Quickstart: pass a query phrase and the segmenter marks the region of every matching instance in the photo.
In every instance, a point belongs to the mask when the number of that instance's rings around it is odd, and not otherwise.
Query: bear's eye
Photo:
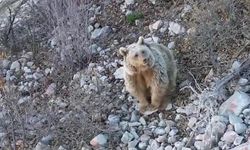
[[[145,51],[143,49],[142,54],[145,54]]]

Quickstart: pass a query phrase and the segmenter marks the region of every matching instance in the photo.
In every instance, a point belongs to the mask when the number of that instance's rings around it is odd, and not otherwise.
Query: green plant
[[[135,22],[137,19],[141,19],[145,16],[141,13],[134,12],[128,15],[127,16],[126,18],[128,23],[131,24],[135,24]]]

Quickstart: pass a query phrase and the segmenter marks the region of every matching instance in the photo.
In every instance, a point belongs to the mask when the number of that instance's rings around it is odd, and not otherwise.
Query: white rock
[[[156,0],[149,0],[151,3],[155,5],[156,4]]]
[[[234,129],[236,133],[241,134],[245,133],[245,132],[247,128],[247,126],[245,124],[241,123],[235,123],[234,125]]]
[[[115,76],[115,79],[124,79],[124,71],[123,67],[121,67],[119,68],[115,71],[113,75]]]
[[[146,122],[144,118],[142,117],[140,117],[139,122],[144,126],[146,126]]]
[[[159,127],[166,127],[166,122],[164,120],[160,120],[160,122],[158,124]]]
[[[135,0],[125,0],[125,4],[128,5],[133,5],[135,2]]]
[[[248,80],[244,78],[240,78],[238,82],[239,85],[244,86],[248,83]]]
[[[229,121],[226,117],[218,115],[215,116],[214,115],[211,119],[211,123],[222,122],[224,122],[226,125]]]
[[[154,131],[155,134],[158,135],[162,135],[166,133],[165,129],[161,128],[156,128]]]
[[[191,117],[189,120],[188,125],[191,129],[195,124],[197,121],[198,120],[194,117]]]
[[[143,134],[142,136],[141,134],[140,141],[147,143],[149,141],[150,137],[149,135],[145,134]]]
[[[121,141],[125,144],[126,144],[133,140],[134,136],[130,133],[126,131],[123,135],[121,139]]]
[[[131,140],[128,144],[128,148],[135,148],[139,141],[137,140],[133,140],[132,142]]]
[[[54,83],[50,84],[46,90],[45,94],[49,96],[51,96],[55,94],[56,86],[56,85],[57,84]]]
[[[176,142],[176,137],[174,136],[170,136],[168,139],[168,143],[171,143],[172,144]]]
[[[11,65],[10,68],[10,70],[15,70],[17,72],[20,70],[21,66],[19,62],[18,61],[14,61]]]
[[[250,98],[246,93],[239,91],[235,91],[233,95],[220,106],[219,110],[220,114],[228,116],[228,115],[229,112],[233,112],[234,114],[239,115],[242,111],[244,109],[250,104]]]
[[[50,150],[50,146],[48,145],[46,145],[41,142],[40,142],[36,145],[35,150]]]
[[[179,23],[173,22],[169,22],[169,29],[168,27],[170,35],[179,34],[184,33],[185,32],[185,28],[178,24]]]
[[[27,68],[29,67],[24,67],[23,69],[25,73],[31,73],[32,72],[31,69]]]
[[[227,143],[228,144],[230,144],[234,142],[236,138],[237,136],[238,138],[238,134],[236,132],[232,131],[227,131],[223,136],[221,139],[223,141]]]
[[[163,21],[161,20],[159,20],[154,23],[150,25],[149,26],[150,31],[152,32],[156,30],[157,30],[162,27],[163,23]]]
[[[111,32],[111,28],[108,26],[106,26],[102,28],[98,28],[94,30],[91,34],[91,39],[96,39],[101,37],[102,36],[106,36]]]
[[[2,68],[4,69],[8,69],[11,62],[9,60],[5,59],[2,61]]]
[[[95,147],[104,146],[107,144],[108,138],[107,136],[103,134],[100,134],[98,135],[91,140],[90,143],[91,145]]]
[[[112,114],[108,116],[109,125],[110,124],[118,124],[120,121],[120,117],[118,115],[114,115]]]
[[[160,143],[165,143],[167,140],[167,136],[165,135],[161,135],[163,136],[157,136],[159,137],[155,140]]]
[[[237,136],[234,141],[234,145],[236,145],[236,146],[241,144],[244,138],[243,136]]]
[[[229,150],[250,150],[250,146],[249,142],[247,142],[231,149]]]
[[[32,61],[28,62],[27,61],[27,66],[30,67],[32,67],[34,64],[34,62],[30,62]]]
[[[168,42],[168,47],[169,49],[173,49],[175,45],[175,42],[170,42],[169,44]]]
[[[147,144],[144,142],[140,142],[138,145],[139,149],[144,150],[147,148]]]
[[[166,146],[164,150],[173,150],[172,146],[171,145],[167,145],[169,146]]]
[[[194,145],[197,150],[201,150],[205,149],[204,143],[201,141],[195,141]]]
[[[238,69],[239,69],[239,68],[241,64],[239,61],[234,61],[231,68],[231,72],[233,72]]]
[[[89,33],[93,31],[94,29],[95,28],[91,25],[88,26],[88,31]]]
[[[151,148],[148,149],[147,147],[147,150],[156,150],[160,147],[159,143],[155,140],[153,140],[149,146]]]
[[[174,145],[177,150],[181,150],[184,145],[184,143],[178,141],[174,143]]]

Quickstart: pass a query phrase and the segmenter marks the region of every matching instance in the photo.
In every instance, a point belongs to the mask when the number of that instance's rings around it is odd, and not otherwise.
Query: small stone
[[[123,67],[121,67],[119,68],[115,71],[113,75],[115,76],[115,79],[124,79],[124,71]]]
[[[176,137],[174,136],[170,136],[168,139],[168,143],[172,144],[176,142]]]
[[[2,61],[2,68],[4,69],[8,69],[10,65],[11,62],[9,60],[5,59]]]
[[[166,127],[166,122],[163,120],[161,120],[158,124],[159,127]]]
[[[88,31],[89,33],[93,31],[94,29],[95,28],[91,25],[88,26]]]
[[[182,150],[182,147],[185,145],[181,142],[178,141],[174,143],[175,148],[178,150]]]
[[[147,144],[144,142],[140,142],[138,145],[139,149],[144,150],[147,148]]]
[[[106,26],[102,28],[98,28],[94,30],[91,34],[91,39],[99,39],[97,38],[108,36],[108,34],[113,30],[108,26]]]
[[[181,115],[179,114],[178,113],[175,117],[175,121],[177,122],[181,120]]]
[[[171,129],[170,126],[166,126],[165,131],[167,133],[169,133]]]
[[[50,134],[51,135],[46,136],[41,139],[41,142],[47,145],[50,145],[52,142],[54,138],[54,136]]]
[[[118,115],[114,115],[112,114],[108,116],[108,118],[109,124],[113,124],[111,125],[118,124],[120,121],[120,117]]]
[[[195,124],[197,121],[198,120],[194,117],[191,117],[189,120],[188,125],[191,129]]]
[[[167,145],[169,146],[166,146],[164,150],[173,150],[172,146],[171,145]]]
[[[193,150],[190,148],[182,147],[182,149],[180,150]]]
[[[167,140],[167,139],[166,135],[161,135],[163,136],[159,136],[156,140],[157,142],[162,143],[166,142]]]
[[[149,135],[145,134],[143,134],[142,136],[141,134],[140,141],[147,143],[149,141],[150,137]]]
[[[232,112],[237,115],[239,115],[242,111],[243,110],[250,104],[250,98],[246,93],[239,91],[235,91],[233,95],[220,106],[219,110],[220,114],[228,116],[228,112]]]
[[[159,20],[157,21],[150,26],[149,28],[151,28],[151,31],[155,30],[159,30],[157,29],[161,28],[162,24],[163,26],[163,21],[161,20]]]
[[[136,2],[133,0],[125,0],[125,4],[128,5],[132,5]]]
[[[242,113],[245,115],[243,116],[250,116],[250,108],[246,108],[248,109],[244,109]]]
[[[123,135],[121,139],[121,141],[125,144],[126,144],[133,140],[134,136],[130,133],[126,131]]]
[[[131,140],[128,144],[128,148],[135,148],[139,141],[137,140],[133,140],[132,142]]]
[[[169,133],[170,136],[174,136],[178,133],[178,129],[176,128],[172,128],[172,129]]]
[[[155,140],[153,140],[150,145],[151,150],[156,150],[160,147],[159,143]]]
[[[238,123],[242,123],[244,121],[239,117],[234,114],[235,113],[230,113],[229,116],[229,120],[230,124],[234,125],[234,124]]]
[[[161,128],[156,128],[154,131],[155,134],[158,135],[162,135],[166,133],[165,129]]]
[[[248,80],[244,78],[240,78],[238,82],[239,85],[241,86],[245,86],[248,82]]]
[[[142,117],[140,117],[139,122],[144,126],[146,126],[146,122],[144,118]]]
[[[131,114],[131,118],[130,121],[133,122],[137,122],[139,119],[137,111],[133,111]]]
[[[236,146],[241,144],[244,138],[243,136],[237,136],[234,141],[234,145],[236,145]]]
[[[234,61],[231,68],[231,72],[233,72],[237,70],[238,68],[239,70],[239,68],[241,65],[242,64],[238,61]]]
[[[11,65],[10,68],[10,70],[15,70],[17,72],[20,70],[21,66],[19,62],[18,61],[14,61]]]
[[[156,4],[156,0],[149,0],[151,3],[155,5]]]
[[[245,133],[245,132],[247,128],[247,126],[245,124],[241,123],[236,123],[235,125],[234,123],[234,128],[236,133],[241,134]]]
[[[173,22],[169,22],[169,29],[168,27],[170,35],[179,34],[184,33],[185,32],[185,28],[183,27],[177,23]]]
[[[68,150],[62,146],[61,146],[57,149],[60,150]]]
[[[204,143],[201,141],[195,141],[194,145],[197,150],[201,150],[205,149]]]
[[[43,142],[38,142],[38,143],[35,148],[35,150],[50,150],[50,146],[42,143]]]
[[[51,96],[55,94],[56,86],[56,85],[57,84],[54,83],[50,84],[46,90],[45,94],[49,96]]]
[[[227,124],[229,120],[225,117],[224,116],[216,115],[217,116],[213,116],[211,119],[211,123],[221,122],[225,122],[223,123]]]
[[[236,132],[232,131],[227,131],[223,136],[221,139],[221,140],[227,142],[225,143],[229,144],[233,143],[238,135]]]
[[[107,136],[103,134],[100,134],[98,135],[91,140],[90,143],[92,146],[96,147],[105,146],[107,144],[108,138]]]
[[[175,45],[175,43],[174,42],[170,42],[169,44],[168,42],[168,47],[169,49],[173,49]]]
[[[238,146],[231,149],[229,150],[250,150],[250,146],[249,142],[245,142],[247,143],[244,143]]]

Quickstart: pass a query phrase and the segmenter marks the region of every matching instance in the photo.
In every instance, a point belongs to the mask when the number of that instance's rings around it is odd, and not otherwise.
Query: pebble
[[[15,61],[11,64],[10,69],[11,70],[15,70],[15,72],[18,72],[21,68],[21,64],[17,61]]]
[[[179,23],[173,22],[169,22],[169,29],[168,27],[169,31],[170,36],[171,35],[184,33],[185,32],[185,28],[178,24]]]
[[[227,131],[223,136],[221,139],[223,141],[227,143],[228,144],[229,144],[233,143],[238,135],[236,132],[232,131]]]
[[[166,132],[164,128],[158,128],[160,127],[156,128],[154,131],[154,134],[158,135],[162,135],[166,133]]]
[[[147,148],[147,144],[144,142],[140,142],[138,145],[139,149],[144,150]]]
[[[133,140],[134,136],[130,133],[126,131],[123,135],[121,139],[121,141],[125,144],[126,144]]]
[[[137,140],[133,140],[132,142],[131,140],[128,144],[128,148],[135,148],[139,141]]]
[[[191,129],[195,124],[197,121],[198,120],[194,117],[191,117],[189,120],[188,125]]]
[[[142,117],[140,117],[139,122],[144,126],[146,126],[147,125],[145,119]]]
[[[234,145],[236,145],[236,146],[241,144],[244,138],[243,136],[237,136],[234,141]]]
[[[149,141],[150,137],[149,135],[145,134],[143,134],[142,136],[141,134],[140,141],[145,142],[145,143]]]
[[[92,146],[96,147],[105,146],[107,144],[108,138],[107,136],[103,134],[100,134],[98,135],[91,140],[90,143]]]

